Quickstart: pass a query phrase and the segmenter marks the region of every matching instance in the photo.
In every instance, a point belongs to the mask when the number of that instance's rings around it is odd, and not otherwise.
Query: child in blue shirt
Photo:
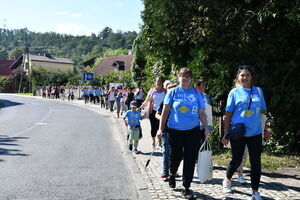
[[[131,150],[132,152],[133,146],[134,148],[133,152],[137,154],[141,153],[137,150],[138,144],[140,137],[140,120],[144,117],[140,114],[142,113],[137,109],[138,105],[136,101],[132,101],[130,104],[131,110],[129,110],[125,113],[124,113],[122,117],[124,118],[126,126],[128,127],[129,145],[129,150]]]
[[[119,118],[120,111],[121,107],[121,102],[122,94],[123,93],[119,92],[116,98],[115,97],[117,112],[117,118]]]

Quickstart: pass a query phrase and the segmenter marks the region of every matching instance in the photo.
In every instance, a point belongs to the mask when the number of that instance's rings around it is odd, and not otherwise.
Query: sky
[[[38,32],[55,32],[64,34],[79,35],[89,35],[93,33],[97,34],[107,26],[113,29],[113,32],[122,31],[133,31],[140,32],[140,26],[142,25],[141,12],[143,11],[144,7],[142,0],[0,0],[0,28],[13,29],[27,28],[29,31]]]

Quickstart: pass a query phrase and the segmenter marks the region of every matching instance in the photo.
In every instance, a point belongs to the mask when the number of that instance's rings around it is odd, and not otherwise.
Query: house
[[[8,79],[9,78],[12,71],[9,67],[16,61],[14,60],[6,60],[0,59],[0,78],[4,78]]]
[[[97,74],[101,74],[105,75],[109,73],[109,72],[118,71],[124,71],[130,69],[131,65],[131,63],[133,59],[132,55],[124,55],[122,56],[114,56],[105,58],[101,61],[99,65],[95,67],[94,73]]]
[[[27,54],[22,54],[10,67],[11,70],[17,69],[21,69],[23,65],[24,61],[25,63],[25,69],[29,74],[33,71],[31,70],[45,69],[46,71],[53,72],[73,72],[74,63],[70,60],[66,58],[57,57],[53,57],[49,54],[45,54],[44,56]]]

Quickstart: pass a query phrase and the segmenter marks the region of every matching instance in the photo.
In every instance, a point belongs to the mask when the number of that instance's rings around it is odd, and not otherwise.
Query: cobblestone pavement
[[[148,119],[144,119],[142,122],[143,137],[140,141],[138,147],[141,152],[140,154],[132,154],[134,160],[137,164],[141,175],[146,184],[146,188],[152,200],[167,199],[185,199],[181,193],[182,178],[180,177],[176,179],[176,188],[174,189],[169,188],[168,183],[160,177],[162,170],[162,150],[156,149],[147,168],[144,167],[153,149],[152,146],[152,142],[150,134],[150,124]],[[198,181],[196,171],[194,174],[194,178],[191,187],[197,199],[211,200],[216,199],[231,199],[242,200],[251,198],[250,171],[246,169],[245,172],[245,179],[248,184],[242,185],[235,181],[236,177],[235,175],[232,184],[233,193],[224,196],[222,186],[222,182],[226,171],[225,167],[218,166],[214,166],[213,175],[213,179],[202,184]],[[300,182],[299,176],[287,175],[278,175],[276,179],[274,178],[274,174],[267,173],[263,173],[260,184],[260,188],[259,190],[263,199],[268,200],[272,199],[277,200],[300,200]],[[115,113],[110,113],[125,141],[126,128],[122,119],[117,119]],[[101,113],[108,115],[110,112],[104,109],[101,109],[99,105],[86,104],[85,106],[96,109]],[[286,184],[288,179],[293,180],[294,185]],[[71,104],[83,104],[83,101],[75,101]],[[182,164],[177,172],[181,175],[182,173]]]
[[[139,149],[142,154],[132,154],[133,157],[139,168],[141,174],[148,188],[151,199],[155,200],[164,199],[186,199],[181,195],[182,183],[182,178],[180,177],[176,179],[176,189],[171,189],[166,181],[160,177],[162,170],[162,154],[161,150],[157,148],[154,153],[147,168],[144,167],[153,149],[152,146],[152,140],[150,134],[150,123],[148,119],[144,119],[142,122],[143,137],[139,143]],[[233,193],[225,196],[223,193],[222,182],[225,176],[226,168],[219,166],[214,166],[213,175],[213,179],[202,185],[198,180],[196,170],[194,174],[194,179],[191,188],[194,192],[197,199],[211,200],[216,199],[238,199],[242,200],[251,198],[250,170],[245,169],[245,179],[248,183],[244,185],[240,184],[233,179],[232,186]],[[275,182],[271,175],[265,174],[262,175],[260,185],[260,192],[263,199],[268,200],[272,199],[277,200],[300,200],[300,182],[298,178],[298,185],[290,186],[282,184],[279,179]],[[116,119],[115,114],[113,114],[113,118],[118,121],[119,125],[123,128],[122,134],[126,134],[126,129],[122,119]],[[177,173],[182,174],[182,162]],[[282,178],[294,178],[292,177],[284,176]]]
[[[162,171],[162,151],[156,150],[151,159],[149,166],[145,169],[145,162],[149,159],[149,155],[153,149],[151,146],[150,127],[149,120],[146,119],[142,121],[143,137],[140,141],[139,147],[142,154],[138,155],[133,154],[134,158],[138,165],[141,173],[148,187],[148,191],[152,199],[184,199],[181,194],[180,188],[182,188],[182,178],[177,178],[176,185],[176,189],[169,188],[168,183],[163,180],[160,176]],[[244,185],[240,185],[237,181],[233,181],[233,193],[226,196],[224,196],[222,189],[222,182],[225,176],[226,167],[214,166],[213,175],[213,179],[202,185],[197,179],[197,172],[194,173],[194,179],[191,188],[198,199],[249,199],[251,194],[250,175],[250,170],[245,170],[245,178],[248,184]],[[298,178],[298,185],[293,187],[282,184],[279,182],[274,182],[274,179],[266,175],[261,176],[260,192],[263,199],[273,199],[278,200],[287,199],[300,199],[300,182]],[[182,174],[182,164],[177,173]]]

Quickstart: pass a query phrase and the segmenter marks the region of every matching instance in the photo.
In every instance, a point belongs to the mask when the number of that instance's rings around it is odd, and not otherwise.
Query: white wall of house
[[[53,63],[47,62],[35,61],[31,61],[29,65],[30,72],[31,74],[32,70],[45,69],[46,71],[53,72],[73,72],[73,64],[63,63]]]

